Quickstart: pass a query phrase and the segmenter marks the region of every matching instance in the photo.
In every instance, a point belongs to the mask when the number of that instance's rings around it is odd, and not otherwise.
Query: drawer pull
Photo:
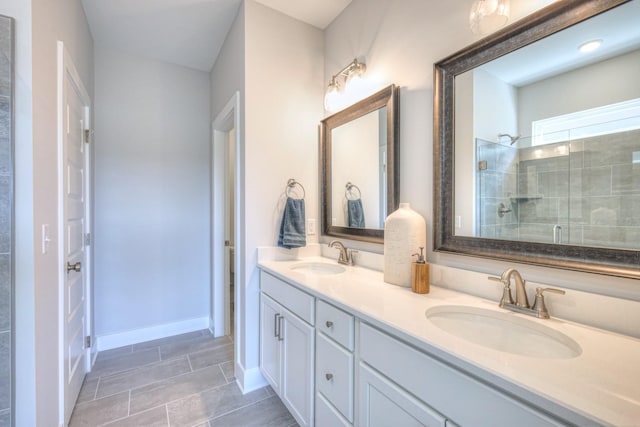
[[[333,378],[333,374],[329,373],[327,373],[326,372],[325,377],[327,381],[331,381]]]
[[[278,338],[279,336],[279,324],[278,320],[280,315],[277,312],[274,316],[274,337]]]
[[[278,319],[278,339],[279,341],[283,341],[284,339],[284,332],[282,326],[284,320],[284,316],[280,315],[280,316]]]
[[[325,323],[327,328],[332,328],[334,324],[332,321],[326,321],[326,323]]]

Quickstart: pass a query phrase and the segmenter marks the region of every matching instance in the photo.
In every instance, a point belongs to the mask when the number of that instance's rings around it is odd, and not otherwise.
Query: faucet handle
[[[347,253],[348,257],[349,265],[355,265],[354,255],[359,253],[359,250],[349,249]]]
[[[504,285],[503,292],[502,296],[499,303],[499,306],[502,307],[506,304],[514,305],[514,301],[511,294],[510,281],[504,281],[501,277],[489,276],[488,279],[494,281],[500,282]]]
[[[547,319],[550,317],[544,300],[543,292],[548,292],[563,295],[567,293],[565,291],[553,288],[545,288],[537,287],[536,292],[535,301],[532,307],[533,310],[537,313],[537,317]]]

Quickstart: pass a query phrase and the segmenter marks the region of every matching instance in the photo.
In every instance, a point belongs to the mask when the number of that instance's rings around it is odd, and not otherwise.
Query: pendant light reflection
[[[324,102],[325,110],[330,112],[334,112],[342,109],[354,102],[367,96],[368,92],[367,86],[362,77],[366,71],[366,63],[360,62],[356,58],[349,64],[332,77],[325,94]],[[342,80],[342,87],[340,84],[340,79]]]
[[[469,18],[472,32],[479,35],[485,35],[495,31],[505,25],[509,19],[510,0],[475,0],[472,5]]]

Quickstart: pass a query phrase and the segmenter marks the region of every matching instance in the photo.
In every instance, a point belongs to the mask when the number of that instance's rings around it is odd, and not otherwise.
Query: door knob
[[[77,262],[74,264],[67,262],[67,272],[71,271],[80,272],[81,272],[81,262]]]

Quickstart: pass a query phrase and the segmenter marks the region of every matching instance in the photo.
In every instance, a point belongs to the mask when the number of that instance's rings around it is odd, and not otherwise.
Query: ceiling
[[[131,54],[159,60],[207,72],[211,70],[236,15],[242,0],[82,0],[93,38],[96,45],[117,49]],[[257,2],[321,29],[326,28],[352,0],[256,0]]]
[[[516,87],[527,85],[565,72],[629,52],[640,48],[640,26],[637,21],[640,14],[640,0],[632,1],[530,45],[483,65],[482,68],[504,81]],[[597,50],[588,54],[580,53],[577,48],[583,43],[595,39],[602,39],[602,46]]]

